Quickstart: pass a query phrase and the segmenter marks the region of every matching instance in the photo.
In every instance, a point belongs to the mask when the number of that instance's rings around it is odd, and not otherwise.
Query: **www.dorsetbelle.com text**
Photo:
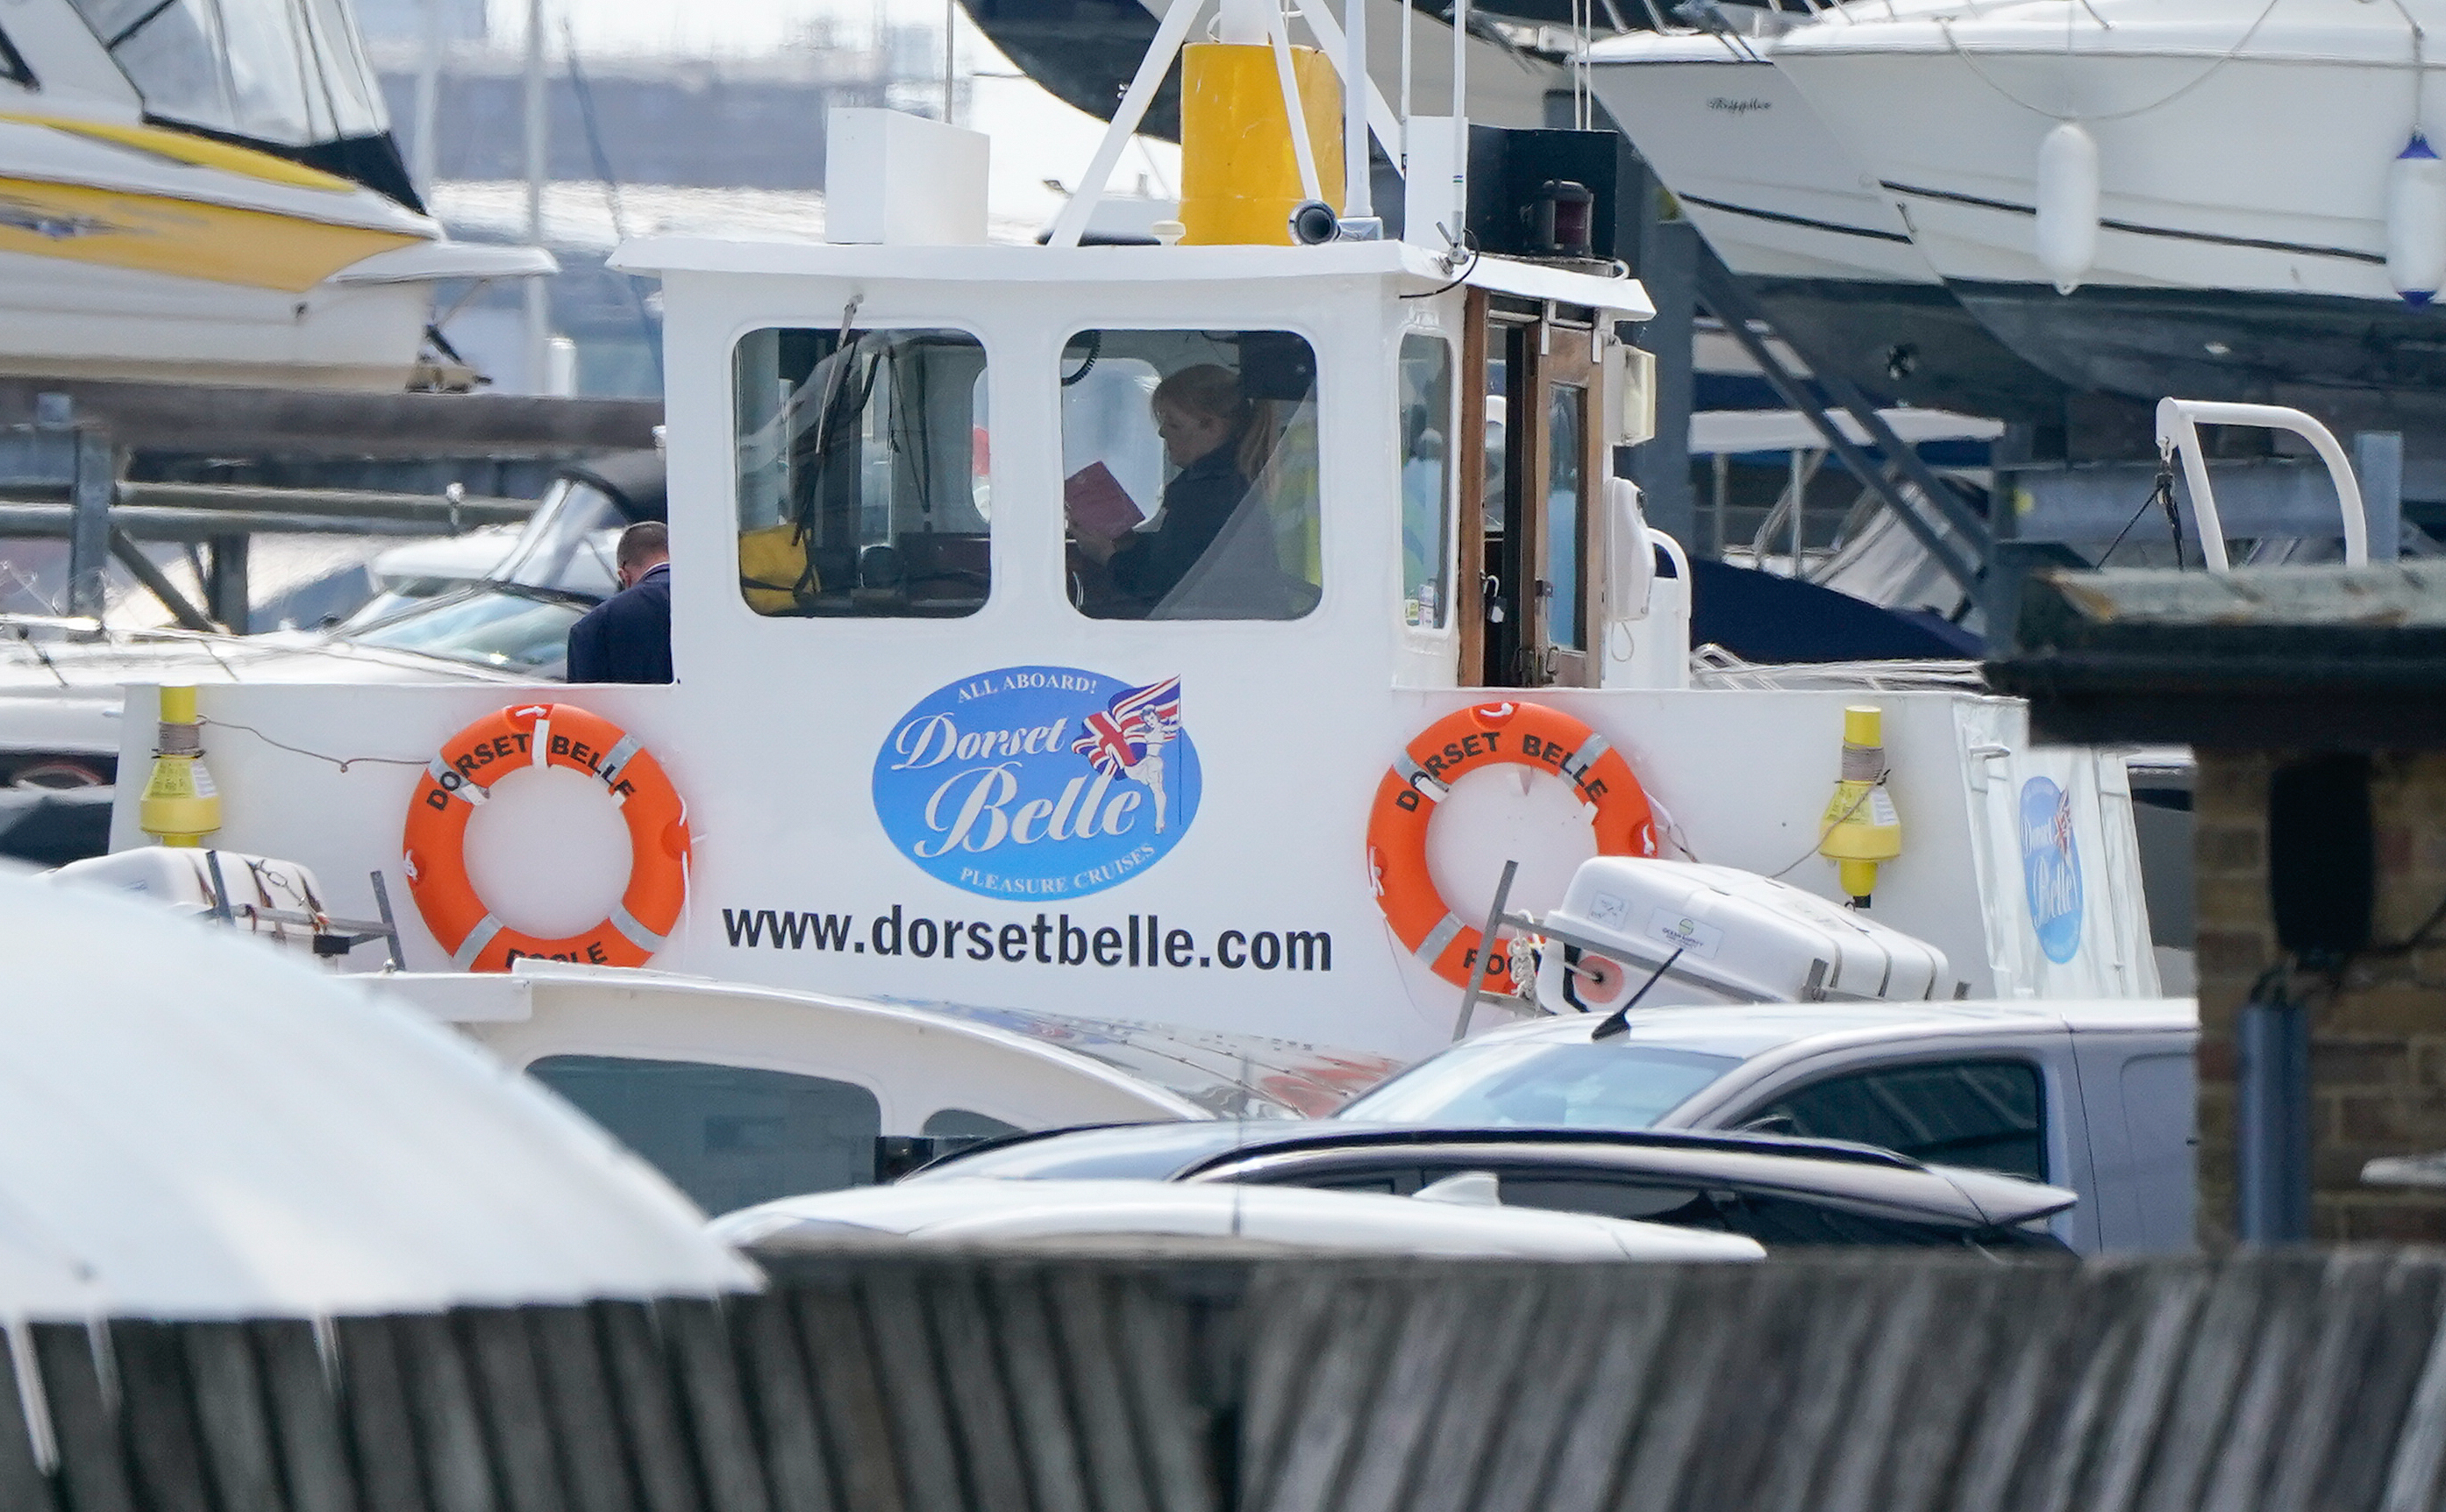
[[[721,910],[727,941],[732,948],[825,952],[927,959],[958,959],[1042,965],[1320,972],[1332,970],[1332,940],[1327,931],[1224,929],[1207,941],[1188,929],[1166,926],[1158,915],[1130,915],[1120,922],[1037,913],[1030,921],[913,914],[898,904],[875,917],[765,908]]]

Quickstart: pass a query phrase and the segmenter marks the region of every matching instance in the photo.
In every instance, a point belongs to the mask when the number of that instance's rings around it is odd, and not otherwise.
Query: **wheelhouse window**
[[[1402,613],[1405,625],[1437,631],[1446,626],[1450,600],[1450,545],[1453,484],[1452,460],[1455,419],[1452,348],[1440,337],[1415,334],[1403,337],[1400,351],[1401,420],[1400,484],[1402,501]]]
[[[1060,366],[1069,590],[1074,605],[1090,617],[1104,619],[1288,620],[1306,615],[1319,601],[1322,587],[1314,352],[1305,339],[1285,331],[1082,331],[1065,344]]]
[[[760,614],[787,617],[945,617],[970,614],[983,606],[990,587],[983,346],[967,332],[941,330],[836,331],[782,329],[751,332],[735,353],[740,581],[745,602]]]
[[[582,1055],[542,1057],[528,1068],[529,1074],[562,1096],[670,1180],[710,1216],[783,1197],[867,1184],[875,1179],[881,1107],[873,1092],[860,1086],[818,1077],[708,1063]]]

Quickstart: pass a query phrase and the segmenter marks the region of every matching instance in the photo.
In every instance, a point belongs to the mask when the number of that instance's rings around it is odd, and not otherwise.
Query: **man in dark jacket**
[[[588,613],[569,632],[566,678],[573,683],[670,683],[673,679],[670,647],[668,529],[663,522],[649,520],[629,525],[619,539],[615,563],[621,591]]]

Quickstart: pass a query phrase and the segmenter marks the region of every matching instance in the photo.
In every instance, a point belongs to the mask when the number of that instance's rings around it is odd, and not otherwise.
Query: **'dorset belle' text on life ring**
[[[628,967],[644,964],[664,947],[684,908],[690,841],[685,805],[654,757],[612,722],[575,706],[539,704],[503,709],[465,727],[444,744],[419,782],[404,829],[404,870],[421,917],[457,966],[468,971],[502,971],[521,955]],[[632,858],[629,883],[609,917],[589,931],[566,938],[543,939],[507,927],[476,892],[463,860],[466,828],[476,807],[490,799],[494,785],[516,770],[548,765],[578,771],[598,780],[619,806],[629,833]]]
[[[1466,987],[1481,943],[1480,931],[1452,913],[1429,876],[1426,840],[1435,810],[1459,777],[1491,765],[1518,764],[1565,779],[1589,808],[1599,855],[1652,856],[1656,850],[1650,804],[1625,757],[1591,728],[1550,706],[1506,701],[1461,709],[1434,723],[1411,742],[1380,781],[1367,829],[1368,860],[1380,906],[1401,943],[1448,982]],[[1512,981],[1508,954],[1497,951],[1488,958],[1484,986],[1491,992],[1518,994],[1525,985]]]

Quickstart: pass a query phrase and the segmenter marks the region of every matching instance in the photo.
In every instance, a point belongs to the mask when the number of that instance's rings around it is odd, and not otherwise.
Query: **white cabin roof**
[[[10,1053],[0,1061],[0,1316],[74,1318],[97,1314],[187,1318],[361,1314],[490,1304],[717,1293],[758,1285],[756,1273],[701,1232],[698,1212],[662,1178],[555,1097],[442,1027],[266,945],[145,903],[49,883],[12,866],[0,874],[0,954],[10,965],[0,1017]]]
[[[1402,241],[1343,242],[1318,246],[1099,247],[848,245],[654,236],[627,241],[612,255],[610,266],[636,274],[707,274],[960,283],[1245,283],[1252,279],[1398,278],[1405,294],[1430,293],[1455,284],[1456,276],[1436,255]],[[1459,273],[1459,283],[1500,293],[1599,308],[1634,322],[1651,318],[1655,311],[1640,282],[1490,255],[1478,257]]]

